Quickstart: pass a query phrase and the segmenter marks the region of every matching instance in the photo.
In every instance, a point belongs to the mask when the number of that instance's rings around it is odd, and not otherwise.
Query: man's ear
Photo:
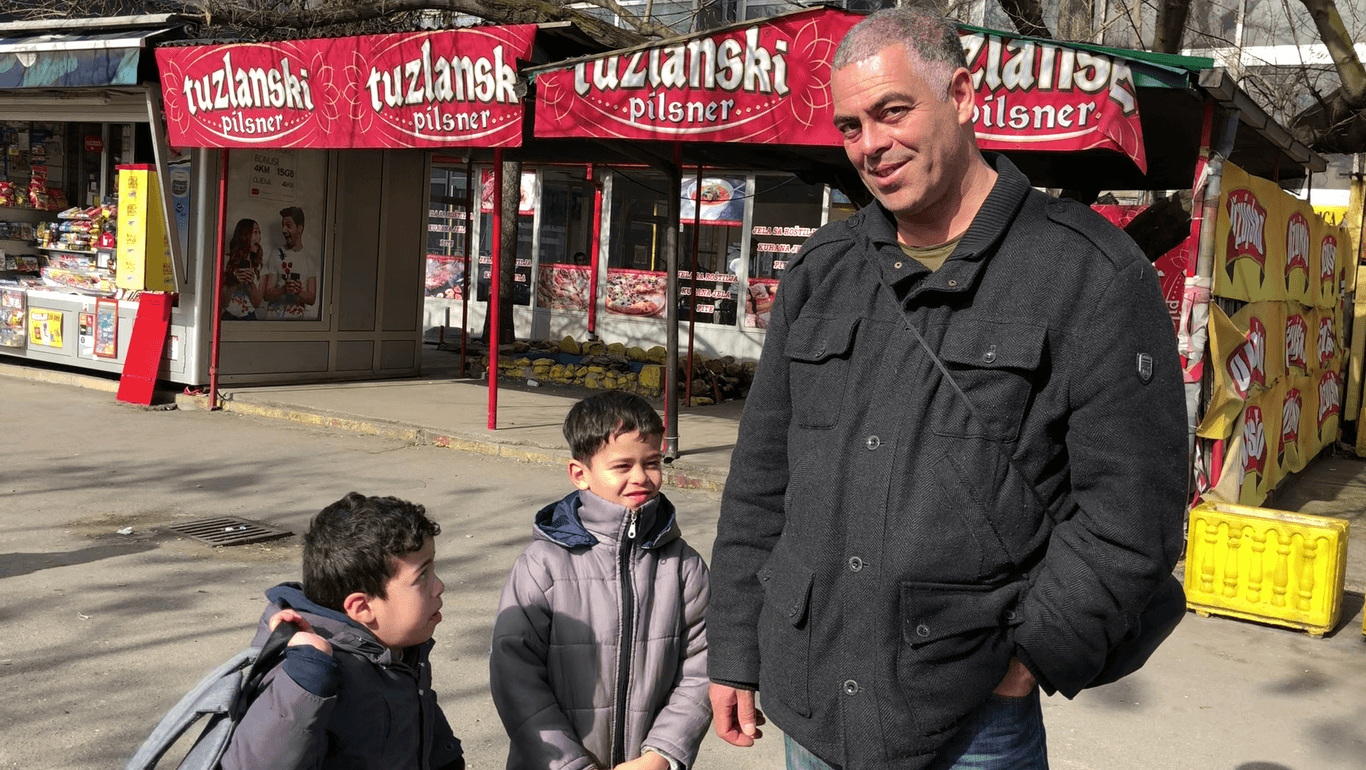
[[[368,628],[373,626],[376,620],[375,614],[370,602],[370,596],[360,592],[353,592],[346,597],[343,602],[343,609],[349,618],[360,623]]]
[[[568,465],[568,474],[572,484],[577,488],[581,490],[586,490],[590,487],[587,479],[588,469],[586,464],[576,459],[571,459]]]
[[[960,125],[966,126],[971,124],[973,120],[973,111],[975,104],[975,89],[973,85],[972,76],[967,69],[959,68],[952,74],[948,91],[948,99],[955,107]]]

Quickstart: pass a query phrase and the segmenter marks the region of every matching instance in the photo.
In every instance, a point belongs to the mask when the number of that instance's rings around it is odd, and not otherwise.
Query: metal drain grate
[[[196,520],[168,527],[169,531],[216,546],[238,545],[284,537],[294,534],[288,531],[272,528],[234,517],[218,517]]]

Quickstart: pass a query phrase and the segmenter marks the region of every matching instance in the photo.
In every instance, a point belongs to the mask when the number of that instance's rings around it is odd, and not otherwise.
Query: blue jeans
[[[1008,698],[992,695],[989,700],[966,717],[959,732],[940,752],[932,770],[1048,770],[1046,742],[1038,687],[1031,695],[1021,698]],[[809,752],[786,736],[786,770],[837,770]]]

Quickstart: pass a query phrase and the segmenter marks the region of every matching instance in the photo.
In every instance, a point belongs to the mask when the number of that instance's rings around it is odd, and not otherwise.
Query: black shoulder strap
[[[283,658],[290,639],[300,630],[296,624],[287,621],[279,623],[269,636],[263,645],[246,678],[246,688],[251,692],[255,692],[259,687],[266,674],[278,664]]]

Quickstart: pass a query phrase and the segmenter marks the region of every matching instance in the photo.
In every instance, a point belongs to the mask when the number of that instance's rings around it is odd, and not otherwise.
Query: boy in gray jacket
[[[243,717],[220,765],[225,770],[312,768],[370,768],[374,770],[463,770],[461,743],[454,736],[432,690],[429,657],[432,633],[441,619],[443,583],[434,572],[434,540],[441,526],[427,517],[423,506],[390,497],[366,497],[353,492],[316,514],[304,539],[303,584],[284,583],[266,591],[270,604],[263,614],[254,644],[260,646],[278,623],[290,620],[300,628],[289,643],[284,661],[266,676],[264,688]]]
[[[654,409],[638,396],[612,391],[580,401],[570,411],[563,429],[573,455],[567,471],[577,491],[536,514],[532,541],[515,564],[503,590],[493,636],[490,665],[492,696],[511,741],[507,766],[511,770],[679,770],[692,764],[711,717],[706,670],[705,608],[709,597],[708,570],[700,555],[681,539],[672,504],[661,494],[663,424]]]

